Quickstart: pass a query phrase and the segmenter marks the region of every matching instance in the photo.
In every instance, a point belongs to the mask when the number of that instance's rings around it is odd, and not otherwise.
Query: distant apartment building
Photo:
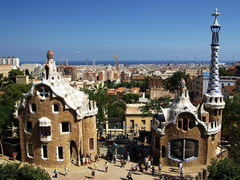
[[[6,57],[0,57],[0,64],[9,64],[14,66],[19,67],[19,58],[13,57],[15,56],[9,57],[9,55],[6,59]]]
[[[141,106],[145,106],[145,104],[126,104],[125,117],[125,121],[126,133],[134,133],[139,131],[150,131],[151,129],[151,125],[152,115],[144,116],[143,115],[141,111]]]
[[[41,64],[35,63],[24,63],[20,65],[19,68],[19,69],[23,71],[27,69],[28,69],[30,74],[36,74],[36,77],[38,74],[38,76],[42,75],[39,73],[42,73],[44,69],[44,68]]]
[[[144,82],[147,77],[150,77],[147,75],[142,75],[136,74],[132,74],[131,82],[142,83]]]
[[[11,71],[11,66],[13,65],[9,64],[0,64],[0,74],[3,74],[3,77],[7,77],[8,76],[8,72]]]
[[[222,94],[224,95],[224,98],[229,99],[231,99],[235,96],[233,95],[237,95],[240,96],[240,82],[239,78],[236,82],[236,84],[231,86],[224,86],[222,90]]]
[[[93,81],[85,80],[81,80],[79,81],[73,81],[69,82],[70,86],[74,88],[79,90],[81,88],[90,88],[95,87],[93,86],[97,84]]]
[[[77,78],[76,71],[76,67],[72,66],[57,66],[57,71],[62,73],[62,75],[70,75],[71,77],[71,81],[77,80],[75,79]]]
[[[162,97],[162,89],[163,81],[161,77],[162,76],[153,76],[152,78],[151,76],[150,83],[150,98],[153,99],[158,99],[161,95]]]
[[[29,78],[29,76],[27,75],[17,75],[16,78],[16,83],[19,84],[29,84],[30,83]]]
[[[187,80],[187,87],[189,90],[189,92],[193,92],[194,93],[194,97],[198,98],[202,98],[203,96],[207,91],[208,84],[209,78],[209,72],[203,72],[203,74],[202,76],[192,77],[190,76]],[[220,76],[219,84],[220,86],[220,90],[225,86],[230,86],[235,85],[236,81],[239,78],[235,76]]]
[[[209,67],[194,68],[190,68],[188,67],[186,68],[185,69],[185,74],[188,75],[189,74],[191,76],[198,76],[203,74],[204,71],[205,73],[205,71],[209,72]]]

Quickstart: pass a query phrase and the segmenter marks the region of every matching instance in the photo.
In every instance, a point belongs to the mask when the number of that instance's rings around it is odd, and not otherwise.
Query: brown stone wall
[[[0,73],[3,73],[3,77],[7,77],[8,76],[8,72],[11,71],[11,64],[1,64],[0,67]]]
[[[194,160],[189,162],[183,162],[184,167],[185,166],[202,165],[207,163],[207,155],[209,151],[213,152],[215,150],[212,150],[213,147],[208,146],[208,136],[204,135],[204,128],[200,125],[197,126],[193,125],[192,128],[185,131],[182,129],[178,128],[177,124],[169,124],[166,128],[164,136],[156,135],[155,131],[153,131],[152,135],[153,141],[155,141],[155,137],[153,136],[159,136],[160,142],[160,149],[156,149],[154,144],[159,142],[153,142],[154,146],[153,145],[153,150],[154,154],[158,157],[159,155],[159,161],[163,164],[161,165],[173,166],[177,166],[178,162],[173,160],[168,157],[168,144],[171,140],[180,139],[191,139],[198,140],[198,144],[199,146],[198,151],[198,155],[197,159]],[[164,146],[166,150],[166,155],[163,159],[162,154],[162,146]],[[177,121],[182,118],[184,117],[181,117],[177,119]],[[160,154],[157,153],[159,150]]]
[[[40,100],[40,98],[36,96],[36,90],[34,90],[34,96],[26,98],[27,102],[25,108],[21,108],[19,111],[19,130],[21,151],[22,161],[26,161],[30,163],[40,164],[43,166],[60,166],[62,167],[71,163],[70,154],[70,143],[74,144],[78,148],[77,152],[79,152],[80,147],[79,130],[80,122],[76,120],[76,112],[70,109],[65,109],[65,105],[64,101],[60,98],[56,97],[56,98],[51,97],[46,97],[45,101]],[[39,119],[42,117],[46,117],[51,120],[51,134],[52,140],[47,143],[40,141],[39,130]],[[30,142],[34,144],[34,158],[27,157],[26,146],[26,142]],[[47,144],[48,152],[48,159],[44,161],[41,157],[41,144]],[[60,127],[62,122],[70,122],[70,133],[61,133]],[[64,151],[63,156],[64,161],[60,162],[57,161],[57,146],[62,146]],[[27,133],[25,130],[25,121],[32,121],[32,133]],[[60,113],[53,113],[52,107],[53,103],[58,103],[60,106]],[[30,104],[34,102],[37,108],[36,113],[30,113]],[[36,89],[40,91],[40,85]],[[46,89],[50,91],[49,87],[45,87]]]
[[[83,151],[84,155],[89,155],[91,153],[92,156],[94,157],[97,152],[97,135],[96,128],[95,117],[93,116],[94,117],[89,117],[82,120],[83,137]],[[89,145],[90,138],[93,138],[94,142],[94,149],[91,150],[90,147],[90,143]]]

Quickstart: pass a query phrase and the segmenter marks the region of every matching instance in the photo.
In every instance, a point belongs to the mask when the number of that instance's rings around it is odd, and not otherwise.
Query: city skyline
[[[144,1],[140,0],[124,1],[109,1],[111,0],[99,1],[94,0],[92,1],[43,1],[39,2],[29,1],[3,1],[0,14],[2,27],[0,31],[2,36],[1,41],[1,52],[0,57],[5,56],[12,56],[19,57],[20,61],[31,62],[38,61],[42,61],[46,59],[46,50],[51,49],[55,52],[55,60],[66,59],[70,61],[103,60],[116,61],[112,54],[118,54],[119,58],[119,62],[130,60],[194,60],[198,61],[211,59],[210,55],[211,33],[210,27],[213,23],[215,19],[211,15],[217,7],[221,15],[217,20],[221,26],[220,37],[220,42],[219,61],[235,61],[239,60],[240,54],[237,42],[240,38],[236,30],[239,28],[238,17],[238,9],[240,1],[234,0],[230,3],[223,0],[217,1],[179,1],[175,0],[171,1]]]

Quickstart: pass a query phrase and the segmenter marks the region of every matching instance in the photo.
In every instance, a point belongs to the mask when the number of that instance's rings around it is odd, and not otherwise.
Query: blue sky
[[[240,47],[239,43],[240,37],[240,23],[239,16],[240,0],[204,0],[200,1],[188,0],[97,0],[49,0],[35,1],[25,0],[21,1],[17,0],[1,1],[0,22],[1,22],[0,35],[0,57],[5,56],[12,56],[19,57],[21,61],[28,61],[30,62],[46,60],[46,53],[50,48],[55,54],[55,61],[64,58],[70,60],[84,61],[88,58],[90,62],[94,57],[96,60],[115,60],[113,54],[119,55],[119,61],[134,60],[194,60],[210,60],[210,54],[211,34],[210,27],[213,23],[214,19],[211,15],[217,7],[221,14],[218,18],[218,21],[221,26],[219,60],[226,60],[235,61],[240,59]]]

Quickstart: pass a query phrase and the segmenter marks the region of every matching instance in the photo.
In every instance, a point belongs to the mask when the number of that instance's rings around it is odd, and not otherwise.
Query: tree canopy
[[[14,70],[9,71],[8,74],[9,82],[14,83],[16,83],[16,76],[19,75],[24,75],[24,73],[18,69],[16,70],[12,69]]]
[[[30,165],[22,167],[20,167],[20,163],[8,163],[6,164],[0,164],[0,179],[13,180],[30,180],[28,179],[35,180],[49,180],[52,178],[46,173],[41,171],[43,170],[39,169],[35,169],[30,166]]]
[[[171,75],[171,77],[166,79],[165,81],[165,85],[166,89],[167,89],[172,92],[176,90],[178,87],[179,82],[182,77],[185,81],[186,81],[189,76],[190,75],[185,75],[184,72],[178,71],[174,73],[172,77]]]
[[[170,98],[172,98],[168,95],[166,96],[161,97],[158,99],[150,100],[147,104],[146,103],[144,107],[143,105],[140,109],[144,116],[149,115],[154,115],[160,112],[161,112],[161,107],[163,108],[167,108],[169,106]]]
[[[230,180],[228,179],[235,180],[240,179],[240,170],[239,165],[230,160],[231,159],[226,158],[225,159],[217,161],[216,159],[212,159],[211,161],[211,165],[209,166],[208,167],[209,176],[208,177],[209,180]]]
[[[233,75],[235,74],[231,73],[224,68],[220,68],[219,71],[219,76],[235,76]]]
[[[13,119],[14,104],[17,100],[22,98],[23,94],[23,93],[27,93],[30,89],[31,85],[30,84],[26,85],[20,84],[9,84],[5,86],[0,90],[3,92],[0,96],[0,134],[11,122],[15,122],[17,120]]]
[[[240,113],[239,109],[240,105],[240,97],[237,95],[236,95],[232,98],[234,99],[225,99],[225,103],[226,103],[225,107],[223,110],[223,118],[222,116],[223,122],[223,130],[222,132],[226,139],[227,140],[230,142],[230,149],[229,154],[231,158],[235,161],[239,161],[240,164],[240,143],[239,145],[240,139]]]

